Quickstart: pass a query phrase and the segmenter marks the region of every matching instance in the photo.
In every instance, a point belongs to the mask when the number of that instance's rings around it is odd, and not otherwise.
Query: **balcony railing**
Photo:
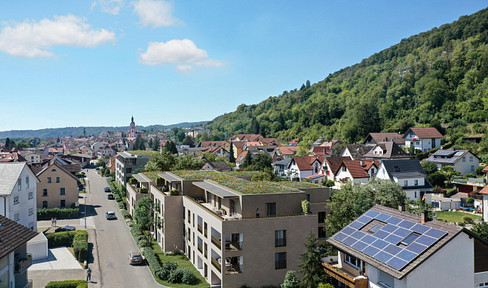
[[[226,264],[226,267],[225,274],[237,274],[242,273],[242,266],[244,265],[236,264],[232,264],[230,265]]]
[[[216,237],[212,235],[211,238],[211,242],[220,249],[221,249],[221,240]]]
[[[239,241],[235,242],[231,241],[226,241],[225,246],[225,250],[228,251],[235,251],[242,250],[242,243],[244,241]]]
[[[352,288],[368,288],[369,279],[365,276],[356,276],[351,274],[347,272],[341,268],[334,265],[334,266],[328,263],[324,262],[321,264],[324,268],[325,273],[342,283]]]
[[[30,254],[28,254],[23,257],[19,258],[16,259],[15,264],[15,273],[22,273],[31,265],[32,261],[32,255]]]
[[[221,266],[217,259],[216,259],[213,257],[211,257],[211,260],[212,264],[217,270],[221,271]]]

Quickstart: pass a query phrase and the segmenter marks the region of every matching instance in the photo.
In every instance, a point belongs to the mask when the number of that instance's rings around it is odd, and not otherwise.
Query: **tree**
[[[159,151],[160,141],[161,140],[157,137],[154,138],[156,139],[154,139],[152,144],[151,149],[155,151]]]
[[[233,144],[231,143],[230,142],[229,161],[231,163],[235,163],[235,159],[236,161],[234,154]]]
[[[297,278],[296,271],[290,270],[286,272],[285,278],[283,284],[281,284],[281,288],[300,288],[300,283]]]
[[[173,154],[177,154],[178,153],[175,143],[173,141],[169,140],[170,141],[167,141],[165,146],[163,150],[166,150]]]
[[[187,146],[192,147],[196,146],[194,144],[193,138],[191,136],[187,135],[184,140],[183,139],[182,145],[189,145]]]
[[[488,223],[483,221],[481,222],[475,223],[471,229],[471,231],[478,235],[479,237],[485,241],[488,241]]]
[[[183,129],[176,127],[171,130],[171,134],[173,135],[176,142],[179,143],[180,143],[185,139],[186,135],[185,131]]]
[[[134,143],[133,150],[145,150],[145,140],[140,136],[142,135],[138,135]]]
[[[254,116],[251,120],[249,133],[252,134],[259,134],[260,132],[260,127],[258,122]]]
[[[311,84],[309,80],[307,80],[305,86],[305,88],[310,88],[311,86]]]
[[[305,252],[299,256],[301,261],[299,265],[300,269],[301,267],[300,273],[302,276],[302,280],[301,287],[308,288],[314,288],[318,286],[318,284],[325,280],[326,277],[322,267],[318,241],[314,233],[310,232],[307,237],[305,245]]]
[[[258,171],[264,171],[268,169],[272,169],[272,158],[269,154],[265,153],[260,153],[262,154],[257,154],[254,159],[252,164],[253,170]]]
[[[200,170],[204,165],[205,164],[203,160],[199,158],[191,156],[192,155],[183,155],[176,158],[176,162],[173,168],[173,170]]]
[[[153,206],[153,202],[151,198],[147,197],[144,197],[138,201],[134,212],[134,219],[141,229],[142,230],[148,230],[150,226],[153,222],[153,218],[151,215],[151,211]]]
[[[427,161],[423,161],[421,164],[422,167],[424,171],[427,175],[428,176],[438,171],[437,164],[436,164],[433,162]]]
[[[253,159],[250,151],[249,150],[245,157],[243,162],[240,166],[241,168],[245,168],[251,166],[253,163]]]
[[[428,176],[429,181],[433,186],[444,187],[445,187],[446,176],[441,172],[435,172],[429,175]]]
[[[173,169],[173,168],[176,163],[176,157],[166,149],[163,149],[162,152],[152,157],[151,158],[147,163],[144,168],[145,171],[169,171]]]

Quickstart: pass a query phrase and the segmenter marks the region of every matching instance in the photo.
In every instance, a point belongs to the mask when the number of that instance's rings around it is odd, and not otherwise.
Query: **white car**
[[[117,219],[116,215],[114,211],[110,211],[106,212],[106,219],[109,220],[113,220]]]

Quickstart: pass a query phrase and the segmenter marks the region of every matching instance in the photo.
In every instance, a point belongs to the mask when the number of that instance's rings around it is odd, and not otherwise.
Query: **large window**
[[[64,187],[61,187],[60,190],[60,195],[66,195],[66,192]]]
[[[47,189],[43,189],[43,193],[42,196],[47,197],[48,195],[48,190]]]
[[[327,212],[318,212],[318,223],[325,223],[326,213]]]
[[[285,269],[286,267],[286,252],[283,252],[279,253],[275,253],[275,269]]]
[[[344,261],[346,263],[352,266],[358,270],[362,270],[364,271],[362,266],[362,261],[359,259],[348,254],[345,254]]]
[[[276,230],[275,233],[275,247],[279,247],[286,246],[286,230]]]
[[[276,203],[266,203],[266,217],[275,217],[276,215]]]

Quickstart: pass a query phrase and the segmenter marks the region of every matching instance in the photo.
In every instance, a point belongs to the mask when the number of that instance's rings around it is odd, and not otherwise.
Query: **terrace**
[[[367,277],[359,275],[355,275],[343,269],[337,264],[333,265],[332,263],[323,262],[322,265],[326,274],[338,281],[352,288],[367,288],[369,281]]]

